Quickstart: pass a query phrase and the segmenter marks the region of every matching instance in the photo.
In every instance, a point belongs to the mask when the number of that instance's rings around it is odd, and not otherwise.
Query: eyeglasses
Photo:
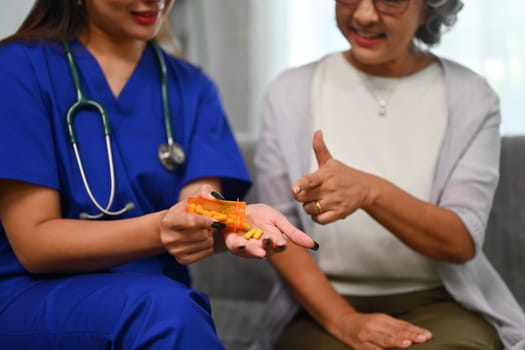
[[[374,5],[377,11],[382,14],[393,15],[399,15],[404,13],[408,9],[409,0],[373,0]],[[361,1],[362,0],[336,0],[337,3],[346,6],[353,8],[357,8]]]

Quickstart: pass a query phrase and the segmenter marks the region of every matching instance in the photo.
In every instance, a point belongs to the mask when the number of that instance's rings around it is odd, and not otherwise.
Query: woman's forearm
[[[102,270],[157,254],[165,251],[159,236],[159,225],[162,213],[156,213],[137,218],[107,221],[98,221],[55,219],[43,222],[31,228],[31,238],[23,244],[23,248],[15,250],[17,256],[26,269],[33,273],[82,272]]]
[[[22,265],[29,271],[35,273],[63,273],[102,270],[167,251],[160,237],[160,230],[162,219],[166,211],[162,211],[129,219],[91,221],[93,220],[67,219],[61,218],[59,193],[52,189],[20,182],[2,180],[0,184],[0,217],[14,251]],[[184,199],[194,194],[203,183],[210,183],[219,190],[220,182],[216,179],[203,179],[188,184],[181,190],[180,199]]]
[[[2,180],[0,184],[0,219],[15,253],[23,266],[30,272],[39,273],[74,272],[101,270],[165,251],[159,236],[162,212],[131,219],[100,221],[73,219],[65,219],[61,217],[59,193],[52,189],[20,182]]]
[[[272,264],[284,279],[291,290],[295,297],[306,311],[320,324],[326,329],[335,329],[338,325],[338,321],[345,314],[355,311],[335,290],[306,249],[300,247],[290,243],[288,249],[284,253],[273,255],[270,259]]]
[[[457,214],[450,210],[419,200],[386,180],[379,179],[373,191],[371,204],[364,208],[366,212],[411,248],[435,260],[456,263],[462,263],[472,258],[474,254],[474,244],[465,226]]]

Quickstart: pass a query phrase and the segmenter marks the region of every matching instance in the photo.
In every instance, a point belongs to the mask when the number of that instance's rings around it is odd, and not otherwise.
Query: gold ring
[[[315,202],[315,206],[317,210],[318,214],[322,214],[324,211],[323,207],[321,205],[319,200]]]

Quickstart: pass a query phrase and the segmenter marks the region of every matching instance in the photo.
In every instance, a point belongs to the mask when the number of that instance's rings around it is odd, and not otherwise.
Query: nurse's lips
[[[141,24],[148,25],[153,24],[156,22],[159,17],[161,12],[159,11],[142,11],[138,12],[132,12],[132,15],[135,20],[136,21]]]

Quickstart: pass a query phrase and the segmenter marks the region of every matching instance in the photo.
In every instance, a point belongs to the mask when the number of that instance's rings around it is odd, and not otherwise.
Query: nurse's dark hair
[[[84,8],[84,1],[72,0],[65,0],[61,1],[53,0],[36,0],[26,18],[16,32],[2,41],[2,43],[21,40],[46,40],[55,41],[70,40],[76,37],[81,30],[86,24],[86,12]]]
[[[445,31],[451,28],[457,22],[457,14],[463,7],[463,2],[460,0],[425,0],[425,2],[427,13],[427,19],[425,24],[420,27],[416,33],[415,38],[429,46],[435,45],[439,43],[442,35]]]
[[[33,5],[29,13],[17,31],[12,35],[0,41],[0,45],[14,41],[30,41],[34,40],[55,41],[71,40],[78,37],[79,34],[86,25],[87,21],[87,12],[85,9],[85,0],[36,0]],[[167,20],[163,24],[161,30],[155,39],[164,49],[175,56],[184,57],[178,41],[172,33]]]

